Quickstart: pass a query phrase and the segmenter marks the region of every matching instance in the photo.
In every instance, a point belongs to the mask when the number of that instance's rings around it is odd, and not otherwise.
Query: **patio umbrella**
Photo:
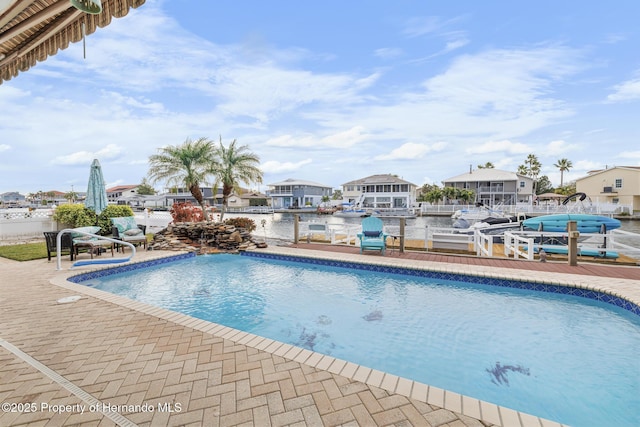
[[[94,159],[91,166],[87,192],[85,202],[85,206],[94,210],[98,215],[107,207],[107,197],[102,170],[98,160]]]

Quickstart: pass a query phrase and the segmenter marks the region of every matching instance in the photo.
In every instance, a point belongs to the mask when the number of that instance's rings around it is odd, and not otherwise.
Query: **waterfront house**
[[[587,176],[580,178],[576,180],[576,191],[587,194],[593,202],[601,205],[606,204],[630,206],[634,212],[640,212],[640,167],[636,166],[619,166],[588,172]]]
[[[197,205],[198,203],[188,189],[184,188],[171,188],[168,192],[163,194],[166,199],[166,206],[171,206],[175,203],[184,203],[188,202]],[[212,187],[199,187],[202,194],[205,205],[214,206],[217,200],[214,196]],[[221,189],[217,189],[220,194],[220,201],[222,197]]]
[[[19,205],[25,203],[26,197],[18,192],[6,192],[1,194],[0,195],[0,201],[4,207],[9,206]]]
[[[345,203],[350,203],[363,208],[393,208],[397,209],[404,208],[411,208],[415,203],[417,186],[394,175],[388,174],[378,174],[359,179],[342,184],[342,189],[343,199]]]
[[[106,189],[108,203],[117,204],[120,198],[126,198],[136,196],[139,185],[120,185]]]
[[[245,208],[255,206],[268,206],[270,203],[270,199],[266,195],[256,191],[244,191],[239,194],[234,192],[229,196],[228,203],[229,208]]]
[[[531,204],[534,198],[533,187],[533,179],[529,177],[512,172],[493,168],[482,168],[449,178],[442,181],[444,187],[451,187],[473,191],[476,196],[475,201],[480,202],[487,206],[506,205],[515,205],[519,203],[527,204]]]
[[[321,204],[324,197],[331,198],[333,190],[331,186],[326,185],[310,181],[294,179],[289,178],[281,182],[270,184],[266,194],[271,200],[271,205],[274,209],[312,207],[316,207]]]

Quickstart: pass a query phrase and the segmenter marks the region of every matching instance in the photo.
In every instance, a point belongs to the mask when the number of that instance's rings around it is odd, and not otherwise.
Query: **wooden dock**
[[[405,239],[405,251],[416,252],[428,252],[446,255],[456,255],[477,256],[472,243],[466,244],[466,250],[462,247],[454,248],[444,248],[434,247],[432,241],[427,241],[425,246],[425,241],[418,239]],[[633,266],[640,265],[640,260],[635,259],[622,254],[616,259],[607,259],[591,256],[578,255],[578,262],[585,262],[612,265],[622,265]],[[305,238],[299,240],[299,243],[322,244],[330,245],[332,243],[326,239],[324,234],[312,234],[309,239]],[[500,243],[494,243],[492,248],[493,252],[492,258],[503,259],[513,259],[513,256],[509,257],[505,255],[504,245]],[[399,252],[400,246],[400,239],[391,237],[387,237],[387,250],[391,252]],[[568,255],[554,254],[547,254],[547,261],[552,262],[568,262]],[[335,246],[357,246],[357,238],[355,238],[348,244],[332,245]],[[539,261],[539,256],[537,253],[534,260]],[[335,236],[345,240],[346,236]],[[526,261],[521,258],[520,261]]]

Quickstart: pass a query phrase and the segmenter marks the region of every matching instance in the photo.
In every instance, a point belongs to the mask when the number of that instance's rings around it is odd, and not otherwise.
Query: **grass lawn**
[[[47,251],[46,242],[39,242],[35,243],[31,243],[0,246],[0,257],[6,258],[18,261],[28,261],[38,259],[42,259],[47,257]],[[153,241],[153,234],[146,234],[147,242]]]
[[[47,248],[45,242],[40,242],[36,243],[18,244],[14,245],[0,246],[0,257],[2,257],[18,261],[26,261],[45,258],[47,257]]]

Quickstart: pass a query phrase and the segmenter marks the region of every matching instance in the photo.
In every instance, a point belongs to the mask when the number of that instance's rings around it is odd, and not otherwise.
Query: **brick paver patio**
[[[403,379],[371,370],[361,371],[359,366],[266,340],[158,309],[139,310],[137,304],[120,304],[120,296],[112,300],[94,296],[88,287],[86,293],[79,293],[79,285],[59,286],[53,285],[69,275],[69,271],[55,271],[55,263],[41,260],[20,263],[0,258],[0,402],[4,404],[0,416],[1,426],[44,425],[237,426],[335,426],[339,425],[368,426],[396,425],[465,427],[498,425],[555,426],[560,425],[434,388],[420,388]],[[62,304],[57,300],[74,295],[82,296],[77,302]],[[158,256],[157,252],[145,252],[135,256],[137,260]]]

